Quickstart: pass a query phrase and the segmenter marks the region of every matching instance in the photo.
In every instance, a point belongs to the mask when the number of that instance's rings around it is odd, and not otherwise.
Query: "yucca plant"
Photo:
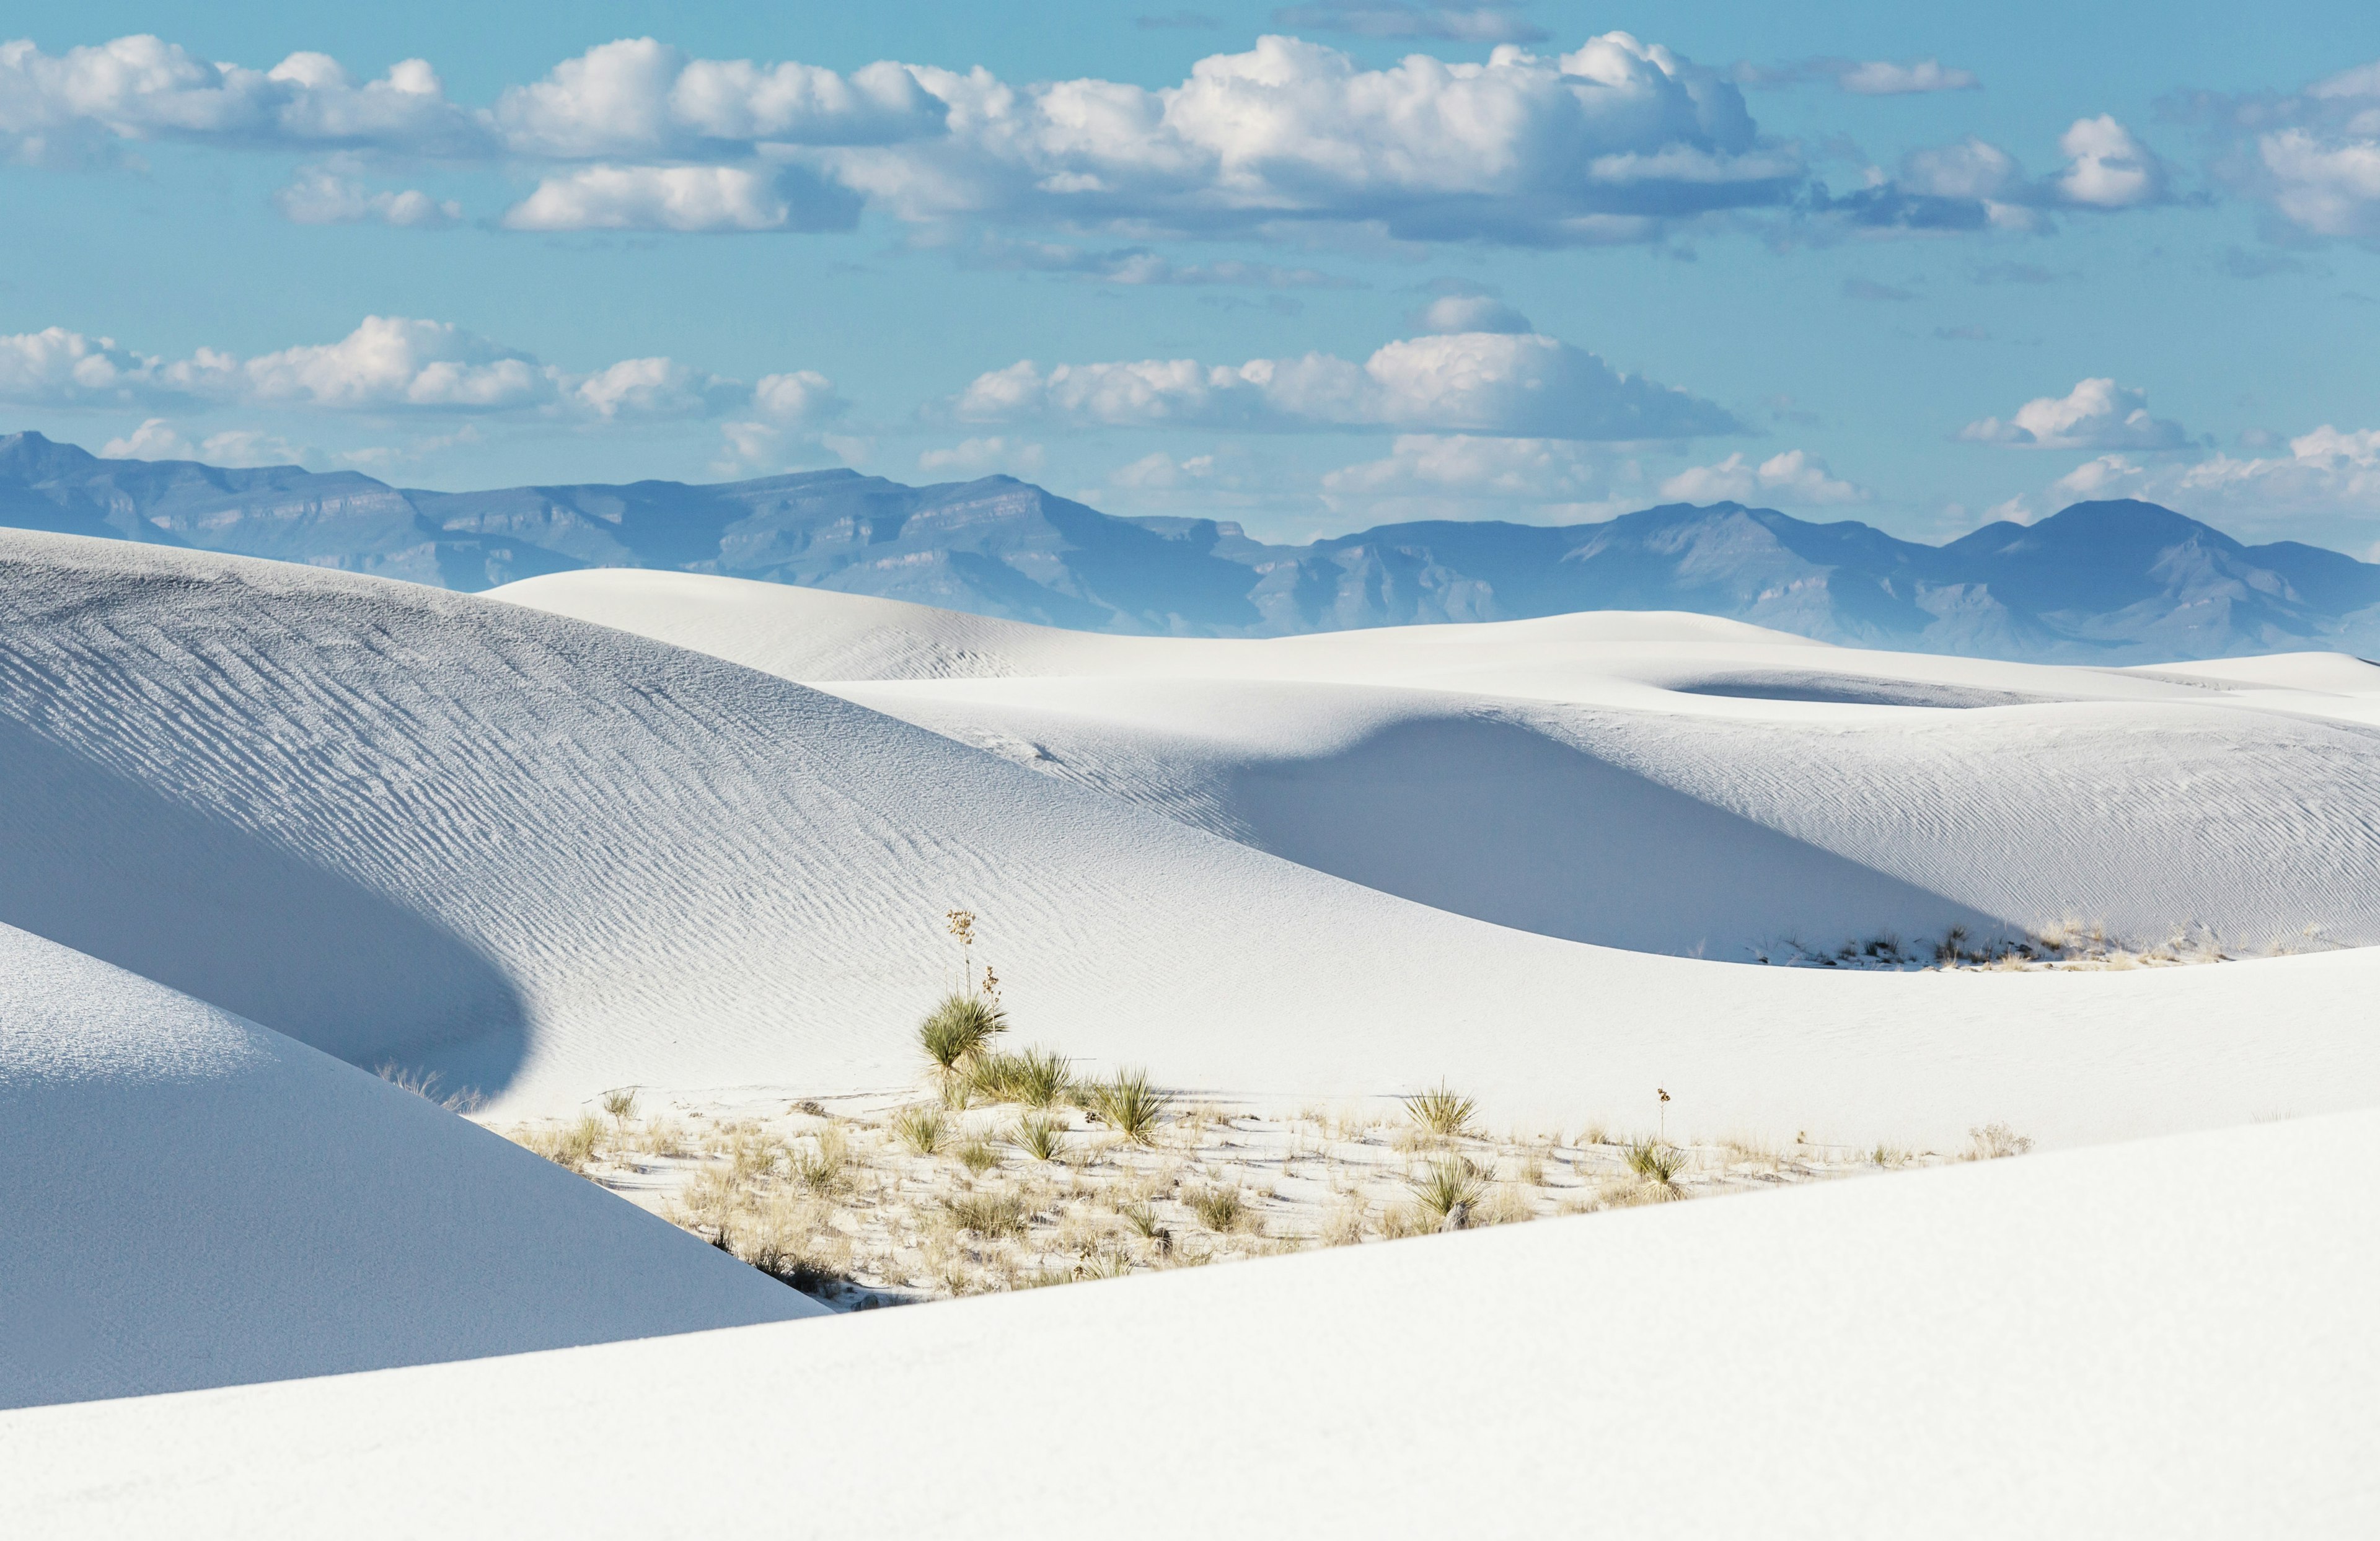
[[[1675,1178],[1688,1165],[1685,1152],[1648,1137],[1633,1142],[1627,1147],[1626,1159],[1630,1171],[1640,1178],[1666,1189],[1676,1189]]]
[[[1109,1081],[1095,1086],[1089,1098],[1099,1117],[1132,1142],[1145,1146],[1153,1144],[1156,1129],[1173,1098],[1154,1087],[1145,1069],[1119,1070]]]
[[[1453,1156],[1431,1161],[1421,1173],[1409,1181],[1416,1205],[1446,1228],[1464,1229],[1487,1189],[1487,1176],[1466,1157]]]
[[[1476,1112],[1475,1100],[1454,1092],[1442,1082],[1439,1086],[1401,1098],[1408,1113],[1419,1126],[1442,1138],[1455,1137],[1468,1132]]]
[[[976,993],[954,993],[943,999],[919,1026],[920,1043],[930,1062],[945,1078],[957,1079],[986,1052],[991,1040],[1008,1028],[1002,1008],[987,998]]]
[[[1048,1113],[1029,1113],[1022,1118],[1011,1137],[1011,1141],[1037,1161],[1050,1161],[1062,1154],[1064,1146],[1062,1126],[1057,1119]]]
[[[930,1156],[939,1149],[944,1138],[947,1127],[942,1112],[938,1109],[923,1106],[913,1106],[903,1110],[893,1121],[892,1131],[905,1147],[917,1155]]]

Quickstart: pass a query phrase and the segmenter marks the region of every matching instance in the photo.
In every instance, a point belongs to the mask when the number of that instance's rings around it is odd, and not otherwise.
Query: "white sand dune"
[[[111,960],[361,1064],[399,1058],[500,1094],[499,1111],[560,1109],[605,1086],[877,1088],[913,1079],[912,1024],[957,964],[938,916],[953,904],[977,909],[1023,1039],[1057,1043],[1097,1066],[1141,1062],[1176,1086],[1297,1098],[1402,1091],[1449,1076],[1502,1118],[1648,1118],[1657,1084],[1691,1128],[1957,1143],[1970,1124],[2000,1119],[2053,1144],[2380,1103],[2380,1062],[2364,1022],[2380,955],[2363,950],[2222,967],[2093,976],[1830,976],[1619,951],[1487,923],[1358,885],[789,682],[678,648],[500,601],[239,559],[14,532],[0,539],[0,770],[25,814],[0,824],[0,919]],[[2227,838],[2240,893],[2349,886],[2368,857],[2370,789],[2265,726],[2309,721],[2244,710],[2238,763],[2307,780],[2239,834],[2210,812],[2199,834]],[[1390,636],[1381,646],[1463,670],[1609,679],[1548,626],[1536,641],[1493,627]],[[1852,864],[1786,829],[1805,849],[1770,845],[1764,904],[1808,872],[1838,916],[1864,892],[1917,905],[1882,858]],[[1622,681],[1723,725],[1750,706],[1808,739],[1813,776],[1840,713],[1961,720],[1999,715],[1685,696]],[[1682,618],[1582,617],[1576,629],[1669,661],[1698,646],[1734,670],[1752,629]],[[1698,914],[1670,895],[1694,868],[1641,830],[1608,878],[1679,934]],[[2145,710],[2204,688],[2103,674]],[[1692,834],[1745,816],[1715,798],[1678,827]],[[2299,843],[2330,809],[2342,820],[2336,852]],[[2119,837],[2077,828],[2058,837],[2139,860]],[[1365,637],[1308,642],[1363,662]],[[1640,790],[1635,822],[1679,807]],[[2107,793],[2146,798],[2147,770]],[[1546,729],[1532,752],[1576,754]]]
[[[2193,927],[2245,948],[2380,941],[2380,788],[2366,772],[2378,741],[2365,725],[2324,720],[2344,703],[2380,704],[2380,669],[2329,654],[2244,661],[2189,674],[2061,668],[1842,649],[1701,616],[1595,613],[1493,625],[1420,627],[1251,642],[1128,638],[1057,632],[820,591],[674,574],[589,571],[514,584],[500,596],[686,646],[794,678],[1308,866],[1440,908],[1570,940],[1743,961],[1791,938],[1821,947],[1883,932],[2021,931],[2075,918],[2148,942]]]
[[[127,1396],[517,1352],[818,1315],[808,1299],[415,1095],[227,1013],[11,928],[0,925],[0,1118],[18,1167],[0,1194],[0,1407]],[[12,1483],[27,1473],[12,1453]]]
[[[1700,1537],[2354,1537],[2379,1532],[2380,1322],[2364,1299],[2380,1257],[2380,1114],[2363,1113],[839,1319],[0,1416],[13,1476],[0,1487],[0,1529],[46,1536],[680,1535],[737,1530],[812,1535],[1442,1535],[1471,1531]]]

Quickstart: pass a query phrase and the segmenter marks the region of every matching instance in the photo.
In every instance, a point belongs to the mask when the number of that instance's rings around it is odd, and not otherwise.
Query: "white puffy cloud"
[[[698,59],[650,38],[614,41],[557,66],[543,80],[504,91],[492,115],[508,147],[519,154],[565,160],[688,156],[761,144],[845,145],[888,143],[939,132],[945,109],[904,66],[889,63],[871,64],[847,76],[803,64]]]
[[[2101,455],[2058,480],[2051,491],[2064,500],[2135,496],[2205,516],[2226,516],[2238,521],[2257,522],[2294,516],[2380,516],[2380,430],[2345,431],[2327,424],[2288,441],[2286,454],[2242,457],[2217,454],[2186,464],[2143,465],[2119,454]]]
[[[2059,138],[2066,164],[2048,177],[2032,179],[2010,152],[1973,136],[1951,144],[1920,149],[1904,155],[1893,176],[1872,167],[1865,188],[1840,198],[1821,198],[1822,206],[1867,226],[1930,230],[2044,230],[2049,228],[2048,212],[2060,209],[2110,212],[2167,202],[2171,199],[2169,172],[2161,159],[2111,115],[2074,120]]]
[[[1530,334],[1535,330],[1525,316],[1490,296],[1471,294],[1442,295],[1427,306],[1414,318],[1418,328],[1432,334],[1490,333],[1519,334]]]
[[[303,224],[359,224],[375,223],[407,228],[442,228],[460,223],[463,211],[458,201],[436,200],[419,189],[373,191],[336,164],[301,166],[289,184],[273,194],[276,207],[293,223]]]
[[[921,452],[917,463],[921,473],[946,479],[971,479],[1001,472],[1027,477],[1038,473],[1044,460],[1043,445],[995,435],[967,438],[955,445]]]
[[[381,79],[357,86],[334,61],[317,54],[295,54],[267,72],[207,62],[152,36],[140,35],[51,55],[26,40],[0,43],[0,144],[16,159],[40,164],[72,164],[101,155],[118,140],[183,140],[272,147],[373,147],[412,153],[463,154],[484,152],[490,146],[489,130],[480,118],[447,101],[436,73],[423,60],[402,61]]]
[[[2109,114],[2073,122],[2059,140],[2060,150],[2068,158],[2068,164],[2055,183],[2064,203],[2108,210],[2162,202],[2167,199],[2167,174],[2161,161]]]
[[[1736,431],[1741,425],[1715,405],[1638,376],[1621,376],[1595,356],[1545,335],[1466,333],[1416,337],[1385,345],[1362,364],[1324,353],[1215,367],[1186,359],[1058,365],[1045,371],[1029,360],[981,375],[949,404],[953,416],[972,422],[1045,421],[1072,427],[1216,427],[1277,431],[1353,428],[1609,441],[1660,439]]]
[[[797,166],[662,165],[597,164],[549,176],[502,218],[504,227],[523,231],[650,230],[700,232],[848,229],[857,223],[858,200]]]
[[[2267,207],[2279,237],[2351,239],[2380,247],[2380,60],[2338,72],[2292,93],[2230,97],[2204,93],[2189,103],[2193,115],[2210,127],[2216,150],[2209,168],[2219,182]]]
[[[1833,476],[1824,460],[1795,448],[1754,464],[1739,452],[1715,464],[1690,468],[1664,480],[1658,491],[1664,499],[1692,503],[1767,501],[1801,505],[1832,504],[1862,501],[1868,495],[1864,489]]]
[[[107,441],[97,453],[102,459],[197,460],[221,467],[241,467],[297,464],[309,453],[276,435],[255,430],[231,430],[215,432],[195,444],[163,419],[148,419],[129,434]]]
[[[831,419],[844,406],[826,378],[810,371],[767,376],[753,389],[663,358],[631,358],[583,375],[551,365],[445,322],[375,315],[334,343],[297,346],[245,358],[209,347],[171,362],[65,329],[0,337],[0,400],[51,406],[144,404],[288,406],[331,412],[532,413],[585,420],[703,416],[745,406],[776,425],[805,426]]]
[[[2154,418],[2147,409],[2144,391],[2118,385],[2110,377],[2082,380],[2065,397],[2038,397],[2024,404],[2006,421],[1991,417],[1968,423],[1960,432],[1960,439],[1975,443],[2062,450],[2154,451],[2188,447],[2191,436],[2179,422]]]
[[[1936,57],[1903,63],[1886,61],[1848,62],[1836,75],[1837,86],[1846,92],[1864,95],[1893,95],[1974,90],[1980,89],[1980,79],[1969,70],[1944,67]]]
[[[132,402],[141,398],[151,388],[160,360],[122,348],[113,339],[90,337],[63,328],[51,327],[38,333],[0,336],[0,400],[30,405],[66,406]]]
[[[1452,63],[1416,54],[1385,69],[1365,69],[1342,51],[1288,37],[1263,37],[1250,52],[1199,59],[1184,83],[1157,90],[1089,79],[1014,87],[990,75],[917,67],[919,82],[950,105],[947,136],[894,146],[823,153],[840,179],[903,219],[925,223],[974,219],[1128,223],[1204,234],[1254,232],[1306,221],[1374,222],[1398,236],[1572,244],[1652,238],[1675,221],[1713,211],[1785,205],[1803,179],[1794,151],[1761,140],[1735,87],[1663,47],[1612,32],[1557,58],[1502,45],[1484,63]]]

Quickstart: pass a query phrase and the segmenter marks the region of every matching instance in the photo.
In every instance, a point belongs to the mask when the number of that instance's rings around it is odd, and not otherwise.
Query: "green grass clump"
[[[1011,1137],[1012,1142],[1036,1160],[1048,1161],[1057,1159],[1063,1151],[1062,1126],[1058,1119],[1047,1113],[1030,1113],[1022,1118]]]
[[[1188,1204],[1203,1224],[1219,1234],[1229,1233],[1245,1224],[1251,1216],[1244,1196],[1238,1189],[1217,1186],[1192,1195]]]
[[[1173,1098],[1154,1087],[1146,1070],[1119,1070],[1109,1081],[1086,1087],[1087,1109],[1132,1142],[1145,1146],[1153,1144],[1157,1128]]]
[[[975,1063],[969,1077],[975,1090],[989,1101],[1014,1102],[1046,1110],[1062,1099],[1070,1085],[1071,1061],[1054,1051],[1037,1048],[1018,1053],[986,1053]]]
[[[1417,1176],[1409,1181],[1416,1206],[1441,1225],[1460,1229],[1466,1227],[1487,1189],[1487,1176],[1466,1157],[1455,1156],[1434,1160]]]
[[[791,1170],[795,1180],[810,1193],[824,1195],[842,1185],[849,1156],[848,1144],[840,1130],[830,1126],[817,1136],[815,1147],[794,1149],[791,1158]]]
[[[970,1138],[957,1147],[953,1155],[972,1174],[978,1175],[1000,1165],[998,1150],[988,1141],[978,1135]]]
[[[953,993],[939,1003],[919,1026],[919,1040],[929,1059],[945,1077],[957,1078],[986,1053],[991,1040],[1008,1029],[1004,1013],[986,996],[974,993]]]
[[[905,1110],[895,1117],[892,1125],[893,1134],[906,1148],[920,1156],[932,1156],[940,1147],[947,1134],[947,1123],[941,1110],[924,1106],[914,1106]]]
[[[1666,1188],[1674,1188],[1676,1176],[1688,1165],[1685,1152],[1647,1137],[1632,1143],[1627,1148],[1626,1162],[1631,1171],[1640,1178]]]
[[[955,1196],[947,1201],[952,1219],[962,1229],[988,1237],[1021,1238],[1026,1230],[1027,1211],[1023,1199],[1014,1193],[997,1194],[971,1194]]]
[[[1455,1137],[1469,1131],[1476,1112],[1475,1100],[1455,1092],[1442,1083],[1439,1086],[1401,1098],[1410,1117],[1417,1125],[1442,1138]]]

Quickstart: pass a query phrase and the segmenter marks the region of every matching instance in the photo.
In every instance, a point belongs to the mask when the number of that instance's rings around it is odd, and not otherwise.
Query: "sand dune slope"
[[[688,575],[590,572],[530,580],[498,593],[775,672],[1321,870],[1463,915],[1572,940],[1739,961],[1894,932],[1911,940],[1957,924],[2011,935],[2079,920],[2143,944],[2194,928],[2244,950],[2380,942],[2380,783],[2374,780],[2380,669],[2327,654],[2155,672],[2048,667],[1837,649],[1703,616],[1593,613],[1491,625],[1417,627],[1252,642],[1134,638],[1054,632],[880,601]]]
[[[492,1354],[816,1315],[814,1304],[646,1214],[419,1098],[298,1044],[120,970],[0,926],[0,1121],[20,1158],[40,1162],[0,1186],[0,1407],[117,1397]]]
[[[2098,976],[1829,976],[1614,951],[1485,923],[1348,882],[816,691],[707,656],[516,605],[291,566],[23,533],[0,538],[0,769],[30,814],[0,822],[0,919],[126,965],[363,1065],[395,1057],[502,1094],[499,1111],[560,1109],[611,1085],[853,1088],[915,1084],[912,1026],[958,964],[939,916],[954,904],[976,909],[1023,1040],[1057,1043],[1093,1068],[1144,1062],[1174,1086],[1292,1098],[1397,1092],[1451,1077],[1502,1118],[1647,1118],[1658,1085],[1694,1128],[1958,1143],[1970,1124],[2003,1119],[2050,1143],[2380,1103],[2380,1071],[2363,1013],[2380,954],[2358,951],[2221,968]],[[1648,860],[1615,876],[1652,907],[1687,865]]]
[[[1499,1532],[1717,1537],[2350,1537],[2380,1528],[2369,1432],[2380,1416],[2380,1325],[2362,1295],[2380,1257],[2380,1114],[2364,1113],[840,1319],[0,1417],[18,1476],[0,1491],[0,1519],[41,1535],[560,1535],[637,1537],[740,1528],[832,1535],[1446,1535],[1493,1514]],[[1000,1408],[918,1463],[919,1409]],[[701,1418],[651,1419],[665,1407],[702,1408]]]

